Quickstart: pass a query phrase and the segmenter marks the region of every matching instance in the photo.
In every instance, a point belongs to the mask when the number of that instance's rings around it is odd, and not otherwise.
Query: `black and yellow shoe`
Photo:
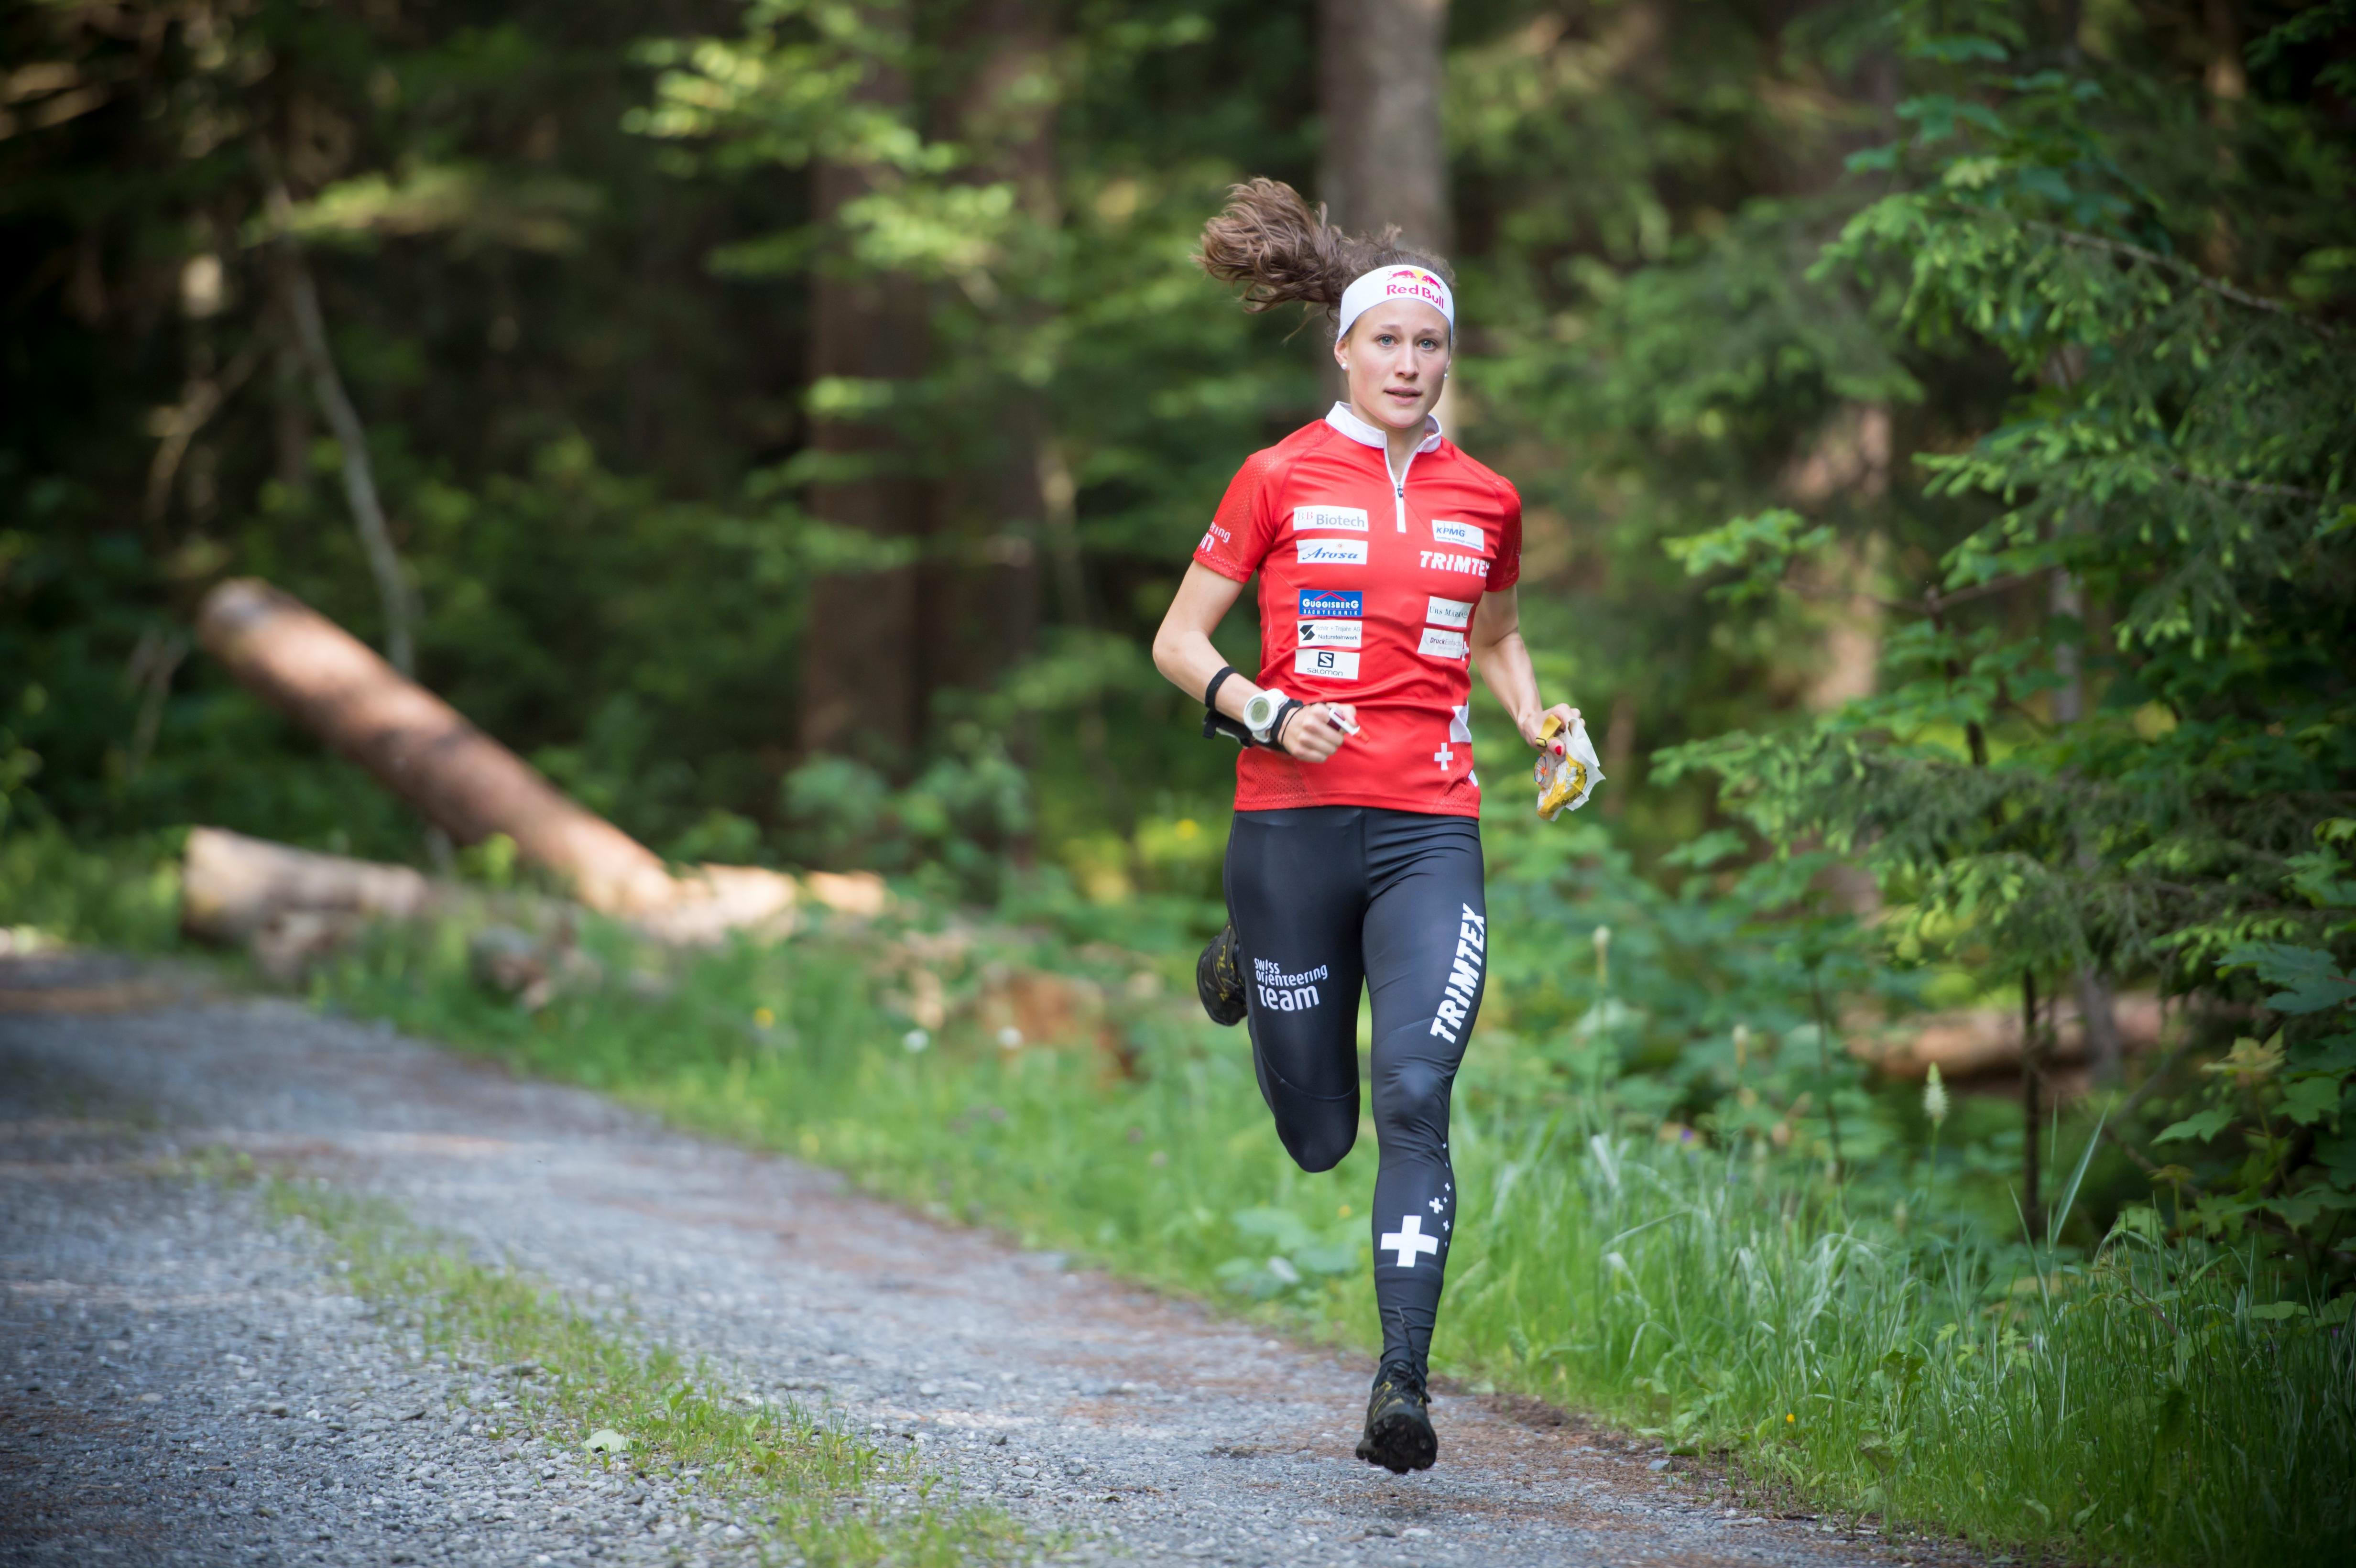
[[[1386,1362],[1378,1371],[1374,1384],[1364,1434],[1355,1449],[1358,1458],[1400,1475],[1431,1467],[1437,1456],[1437,1439],[1428,1413],[1425,1379],[1419,1371],[1405,1361]]]
[[[1197,996],[1212,1021],[1223,1027],[1230,1027],[1245,1019],[1247,1008],[1247,995],[1240,969],[1239,938],[1231,922],[1204,950],[1197,964]]]

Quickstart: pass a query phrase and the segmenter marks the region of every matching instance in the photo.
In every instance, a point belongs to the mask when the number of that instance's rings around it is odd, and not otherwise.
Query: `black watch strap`
[[[1309,705],[1300,699],[1289,699],[1269,726],[1268,745],[1275,749],[1282,750],[1282,736],[1286,726],[1291,718]]]

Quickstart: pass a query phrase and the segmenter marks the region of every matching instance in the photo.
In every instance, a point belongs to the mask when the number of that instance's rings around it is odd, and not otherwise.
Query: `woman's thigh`
[[[1462,1055],[1485,987],[1486,928],[1483,863],[1477,828],[1470,820],[1390,813],[1369,824],[1370,894],[1364,927],[1364,953],[1375,1028],[1374,1061],[1377,1117],[1385,1116],[1387,1097],[1395,1090],[1408,1102],[1442,1101]]]
[[[1271,813],[1239,813],[1234,821],[1226,862],[1226,901],[1241,943],[1251,1033],[1266,1091],[1281,1121],[1288,1113],[1280,1096],[1332,1104],[1346,1100],[1346,1116],[1355,1132],[1357,1083],[1355,1034],[1358,997],[1364,976],[1361,949],[1365,884],[1359,809],[1329,807]]]

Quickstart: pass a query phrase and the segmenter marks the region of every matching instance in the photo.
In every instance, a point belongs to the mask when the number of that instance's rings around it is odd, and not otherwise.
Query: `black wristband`
[[[1242,747],[1248,748],[1258,743],[1242,723],[1219,712],[1214,705],[1216,692],[1227,678],[1238,673],[1230,666],[1224,666],[1211,678],[1205,694],[1205,712],[1202,729],[1202,738],[1208,740],[1224,735],[1237,741]]]
[[[1285,728],[1290,718],[1305,709],[1306,703],[1297,699],[1289,699],[1280,710],[1269,731],[1269,738],[1267,743],[1271,749],[1283,750],[1282,736]]]

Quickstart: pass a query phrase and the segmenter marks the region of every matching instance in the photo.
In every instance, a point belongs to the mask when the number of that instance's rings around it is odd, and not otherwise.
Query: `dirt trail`
[[[229,1267],[246,1289],[235,1310],[342,1362],[350,1386],[376,1389],[403,1374],[328,1273],[277,1252],[254,1266],[251,1213],[145,1217],[122,1193],[154,1189],[122,1149],[223,1146],[398,1200],[421,1222],[477,1240],[583,1301],[626,1300],[649,1336],[729,1369],[745,1391],[819,1404],[921,1449],[976,1493],[1078,1539],[1077,1558],[1248,1564],[1861,1563],[1901,1557],[1871,1538],[1719,1509],[1646,1452],[1472,1396],[1446,1397],[1436,1408],[1443,1462],[1430,1473],[1395,1478],[1351,1456],[1367,1369],[980,1234],[944,1228],[848,1191],[829,1173],[682,1136],[584,1092],[528,1082],[374,1027],[321,1018],[288,1002],[177,998],[119,989],[130,974],[97,959],[0,965],[0,1083],[79,1083],[154,1116],[144,1135],[102,1117],[110,1146],[71,1140],[71,1126],[7,1094],[0,1349],[10,1376],[101,1317],[143,1317],[142,1352],[169,1360],[173,1336],[208,1332],[187,1313],[158,1310],[117,1279],[139,1249],[89,1245],[89,1226],[176,1235],[177,1277]],[[0,1398],[0,1561],[75,1562],[71,1541],[104,1540],[116,1561],[570,1563],[594,1557],[669,1562],[731,1555],[725,1521],[637,1527],[643,1498],[601,1526],[598,1498],[544,1520],[490,1473],[463,1483],[500,1506],[447,1509],[431,1496],[393,1534],[341,1534],[326,1494],[384,1498],[333,1444],[259,1449],[308,1499],[303,1526],[249,1510],[217,1543],[153,1529],[179,1507],[149,1488],[145,1530],[93,1524],[58,1480],[59,1407],[105,1416],[103,1379],[77,1393],[11,1382]],[[207,1379],[159,1376],[128,1419],[154,1435],[155,1481],[196,1468],[161,1439],[206,1421],[230,1452],[271,1418],[211,1398]],[[132,1443],[113,1456],[118,1513],[149,1449]],[[417,1401],[414,1392],[348,1398],[363,1411]],[[528,1456],[509,1468],[529,1480],[546,1466]]]

